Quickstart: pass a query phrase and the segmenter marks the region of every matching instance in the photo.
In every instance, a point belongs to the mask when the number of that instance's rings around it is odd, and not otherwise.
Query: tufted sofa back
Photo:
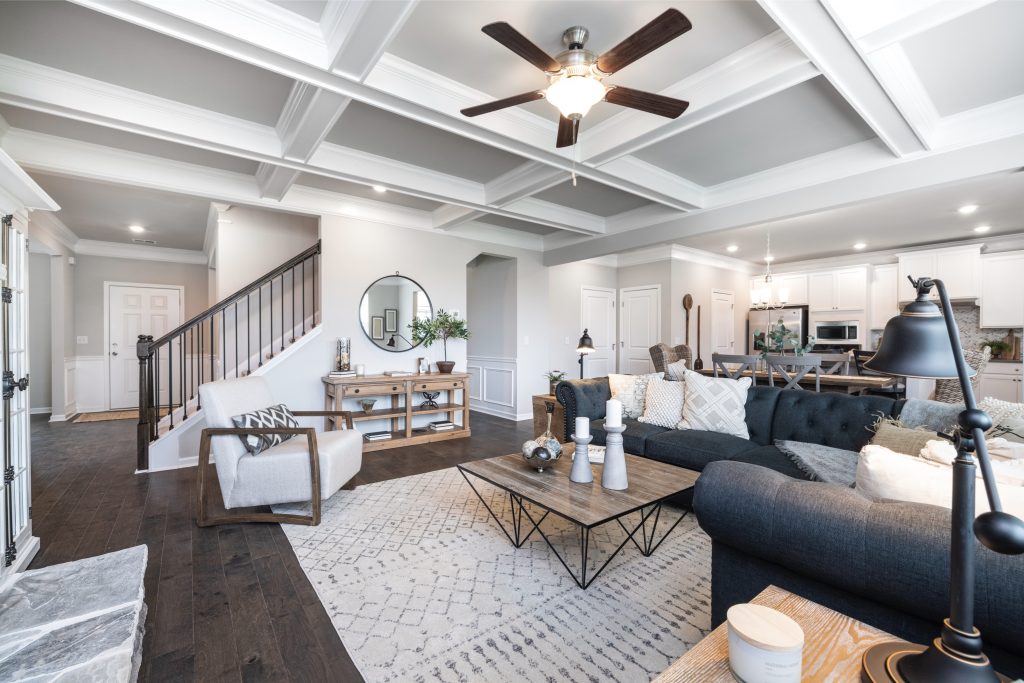
[[[776,440],[790,440],[818,444],[858,452],[872,437],[871,427],[880,416],[897,417],[902,404],[891,398],[876,396],[853,396],[836,393],[819,393],[803,390],[774,390],[779,392],[776,398],[771,421],[770,443]],[[772,388],[753,387],[750,392],[761,392]],[[751,404],[748,396],[748,425]]]

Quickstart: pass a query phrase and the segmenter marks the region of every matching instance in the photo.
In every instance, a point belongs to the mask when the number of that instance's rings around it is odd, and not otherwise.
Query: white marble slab
[[[0,681],[135,681],[138,675],[146,611],[143,582],[148,550],[144,544],[132,548],[92,558],[15,574],[0,586]]]

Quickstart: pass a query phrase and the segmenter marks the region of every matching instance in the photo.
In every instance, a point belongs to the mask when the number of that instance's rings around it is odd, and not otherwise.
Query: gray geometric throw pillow
[[[237,428],[297,428],[298,424],[293,414],[283,403],[263,409],[232,417],[233,422]],[[267,434],[253,435],[238,435],[247,451],[254,456],[291,438],[293,434]]]

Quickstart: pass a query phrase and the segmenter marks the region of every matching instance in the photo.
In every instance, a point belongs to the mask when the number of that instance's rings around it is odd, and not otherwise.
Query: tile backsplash
[[[960,329],[961,343],[965,349],[978,349],[982,342],[989,340],[1003,340],[1011,330],[1019,338],[1022,333],[1021,329],[1012,330],[1007,329],[989,328],[981,329],[979,324],[980,316],[980,307],[969,303],[953,303],[954,316]]]

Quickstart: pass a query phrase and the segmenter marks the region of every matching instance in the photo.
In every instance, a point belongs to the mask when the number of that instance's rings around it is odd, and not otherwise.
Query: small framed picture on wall
[[[384,337],[384,317],[380,316],[371,316],[371,338],[375,340],[382,340]]]
[[[398,323],[397,319],[398,313],[398,309],[384,309],[384,331],[388,333],[398,333]]]

